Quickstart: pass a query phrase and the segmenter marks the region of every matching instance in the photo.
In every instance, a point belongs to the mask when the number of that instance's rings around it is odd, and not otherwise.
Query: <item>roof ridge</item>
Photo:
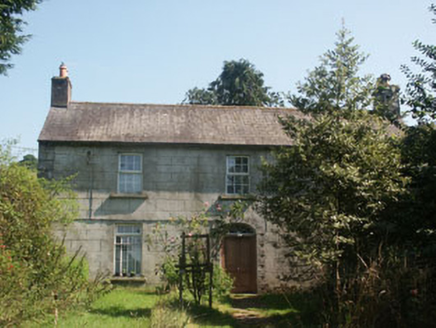
[[[138,106],[142,106],[165,107],[169,108],[174,107],[198,108],[211,109],[230,109],[228,110],[237,109],[256,109],[263,110],[294,111],[298,111],[298,108],[284,107],[273,107],[251,106],[237,106],[215,105],[191,104],[167,104],[145,103],[140,103],[118,102],[102,102],[80,101],[70,101],[71,104],[96,105],[119,105]]]

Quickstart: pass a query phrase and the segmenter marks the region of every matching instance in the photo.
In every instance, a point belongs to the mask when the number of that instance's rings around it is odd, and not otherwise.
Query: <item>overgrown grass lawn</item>
[[[150,320],[151,310],[158,298],[154,292],[148,292],[143,289],[137,288],[117,288],[94,302],[90,310],[85,312],[73,312],[65,314],[60,313],[59,318],[58,327],[64,328],[83,328],[87,327],[98,328],[109,328],[114,327],[121,328],[150,327]],[[31,325],[28,327],[53,327],[53,320],[52,322],[41,325]]]
[[[308,300],[307,296],[299,295],[288,296],[284,295],[233,295],[219,302],[215,299],[212,310],[206,305],[194,306],[190,304],[186,309],[188,328],[207,327],[213,328],[262,327],[274,328],[279,327],[313,327],[314,302]],[[119,287],[95,301],[88,311],[78,311],[66,313],[59,313],[58,328],[83,328],[87,327],[98,328],[121,328],[150,327],[152,310],[158,302],[167,299],[169,295],[163,296],[156,295],[154,291],[147,291],[142,288],[133,288]],[[52,315],[44,322],[38,322],[28,323],[24,328],[54,327],[54,319]],[[157,312],[159,317],[175,316],[176,312],[166,312]],[[177,309],[177,299],[174,294],[167,305],[173,304],[173,309]],[[155,326],[158,327],[164,327],[165,323]]]

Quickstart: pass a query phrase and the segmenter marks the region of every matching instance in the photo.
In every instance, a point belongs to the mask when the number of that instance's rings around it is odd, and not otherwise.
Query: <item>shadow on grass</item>
[[[247,295],[235,294],[231,296],[228,301],[235,310],[239,309],[257,312],[259,317],[243,317],[239,321],[242,328],[246,326],[253,327],[319,327],[317,315],[321,306],[319,299],[311,293],[294,293],[292,294],[276,294],[254,295]]]
[[[130,295],[131,294],[144,295],[153,296],[158,296],[158,295],[154,289],[149,288],[147,289],[135,287],[127,287],[117,286],[112,290],[117,291],[128,291]]]
[[[150,318],[151,314],[151,309],[149,308],[142,308],[126,309],[122,307],[116,306],[110,306],[112,307],[107,307],[103,309],[94,309],[90,311],[89,312],[93,314],[97,314],[112,317],[116,317],[137,318]]]
[[[233,327],[239,327],[236,319],[232,317],[231,313],[224,313],[215,308],[210,308],[205,305],[192,305],[187,308],[188,315],[189,314],[195,323],[201,326],[217,326],[222,327],[220,326],[227,325]]]
[[[289,309],[293,312],[304,312],[314,310],[317,305],[318,301],[313,294],[305,293],[295,293],[291,294],[266,294],[262,295],[240,294],[235,294],[228,298],[225,302],[237,308],[246,309],[251,308],[256,309],[283,310]]]

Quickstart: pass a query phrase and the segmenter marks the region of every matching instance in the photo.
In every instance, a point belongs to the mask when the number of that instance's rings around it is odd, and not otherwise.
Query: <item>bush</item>
[[[169,256],[166,256],[161,266],[157,269],[157,273],[161,275],[161,280],[163,283],[163,288],[162,288],[164,292],[169,292],[177,287],[179,283],[179,275],[177,267],[176,259]]]
[[[213,295],[216,297],[221,298],[230,295],[231,290],[233,287],[233,280],[230,275],[226,273],[224,269],[218,264],[214,264],[213,279]]]
[[[60,309],[77,305],[88,304],[101,290],[99,283],[88,283],[87,266],[84,258],[79,258],[77,254],[71,257],[67,256],[64,246],[55,241],[52,235],[52,223],[67,223],[74,219],[76,212],[76,204],[72,193],[67,187],[67,181],[51,182],[37,178],[36,172],[30,170],[26,167],[13,162],[8,154],[8,148],[0,145],[0,306],[0,327],[20,326],[23,321],[40,317],[48,313],[53,313]]]

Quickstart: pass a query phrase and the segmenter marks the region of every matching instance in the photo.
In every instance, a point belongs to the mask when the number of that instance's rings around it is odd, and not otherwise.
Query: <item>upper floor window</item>
[[[245,156],[227,156],[227,161],[226,184],[226,194],[249,194],[249,157]]]
[[[142,191],[142,156],[137,154],[119,154],[118,191],[120,193],[138,193]]]

